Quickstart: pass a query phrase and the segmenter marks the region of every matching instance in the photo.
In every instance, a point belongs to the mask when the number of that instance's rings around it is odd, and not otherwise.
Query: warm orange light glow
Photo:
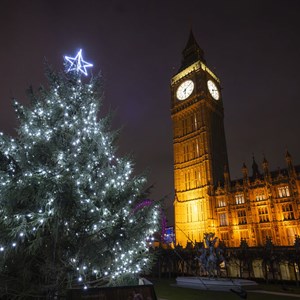
[[[241,179],[231,181],[228,169],[227,151],[225,137],[223,107],[223,101],[219,101],[210,94],[207,87],[207,82],[213,79],[216,89],[220,92],[219,96],[222,100],[219,78],[204,64],[205,59],[190,62],[190,57],[199,57],[198,54],[204,52],[194,43],[186,45],[183,66],[187,66],[171,79],[172,98],[172,110],[174,158],[174,185],[176,193],[174,204],[175,218],[176,243],[186,247],[187,242],[202,241],[205,232],[214,232],[228,247],[236,247],[240,245],[241,239],[245,239],[249,246],[255,246],[264,245],[267,238],[271,238],[274,245],[294,245],[295,235],[300,235],[300,215],[299,210],[300,196],[300,176],[293,165],[290,154],[286,155],[287,168],[281,172],[270,172],[265,157],[262,163],[263,174],[258,173],[258,166],[253,159],[253,175],[248,175],[248,170],[244,163],[241,170],[242,175]],[[179,85],[186,80],[193,81],[194,87],[193,92],[182,101],[176,100],[176,92]]]

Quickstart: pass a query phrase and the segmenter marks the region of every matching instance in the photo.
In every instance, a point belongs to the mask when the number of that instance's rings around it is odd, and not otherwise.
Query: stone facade
[[[300,186],[300,166],[293,166],[291,155],[287,152],[285,157],[287,166],[284,170],[270,171],[265,157],[260,169],[253,157],[252,171],[249,175],[247,167],[243,164],[242,171],[243,177],[238,180],[231,181],[228,169],[228,162],[224,126],[224,110],[219,78],[210,70],[206,64],[203,51],[199,46],[191,32],[188,42],[183,52],[182,64],[178,72],[171,80],[171,110],[173,126],[174,170],[175,199],[174,201],[176,242],[184,246],[190,241],[198,242],[203,240],[204,233],[213,232],[229,247],[239,247],[242,238],[246,240],[249,246],[257,246],[264,245],[267,237],[271,238],[274,244],[279,246],[293,245],[296,235],[300,235],[300,222],[299,218],[300,200],[299,196]]]

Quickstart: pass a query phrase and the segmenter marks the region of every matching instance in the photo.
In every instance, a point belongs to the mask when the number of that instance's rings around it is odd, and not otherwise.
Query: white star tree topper
[[[94,65],[83,60],[82,55],[82,50],[81,48],[75,57],[64,56],[65,60],[69,63],[69,65],[66,72],[74,71],[78,73],[83,73],[86,77],[88,74],[86,69],[87,67],[91,67]]]

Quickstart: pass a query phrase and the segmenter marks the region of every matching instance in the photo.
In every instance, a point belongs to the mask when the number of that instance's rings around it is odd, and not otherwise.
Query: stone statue
[[[195,258],[199,260],[201,269],[206,272],[206,273],[209,277],[213,277],[220,274],[220,264],[225,261],[224,260],[223,251],[219,246],[219,239],[220,238],[216,237],[214,233],[210,232],[211,233],[205,233],[204,236],[204,243],[202,248],[200,248],[200,256]]]

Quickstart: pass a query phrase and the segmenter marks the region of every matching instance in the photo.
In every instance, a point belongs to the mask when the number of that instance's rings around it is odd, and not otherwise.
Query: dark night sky
[[[93,73],[103,72],[105,84],[105,96],[102,115],[110,109],[116,110],[112,128],[123,127],[119,143],[119,155],[134,153],[137,173],[150,168],[148,183],[156,185],[151,198],[157,199],[169,194],[167,204],[171,215],[173,198],[172,135],[170,112],[170,79],[178,70],[181,60],[181,53],[187,41],[191,27],[200,46],[204,51],[207,64],[221,78],[225,115],[225,127],[231,175],[233,179],[241,177],[241,168],[243,161],[251,168],[252,152],[260,164],[264,152],[272,170],[285,166],[284,154],[287,147],[296,165],[300,163],[299,115],[300,109],[299,89],[300,85],[300,0],[263,1],[200,1],[172,1],[168,0],[160,1],[77,1],[29,1],[3,0],[1,4],[0,17],[0,35],[1,39],[0,58],[0,131],[13,136],[17,124],[11,104],[11,97],[17,97],[21,103],[28,103],[25,94],[26,88],[31,84],[36,88],[45,81],[44,72],[44,56],[57,70],[63,68],[63,55],[73,55],[79,48],[83,48],[84,59],[94,64]]]

